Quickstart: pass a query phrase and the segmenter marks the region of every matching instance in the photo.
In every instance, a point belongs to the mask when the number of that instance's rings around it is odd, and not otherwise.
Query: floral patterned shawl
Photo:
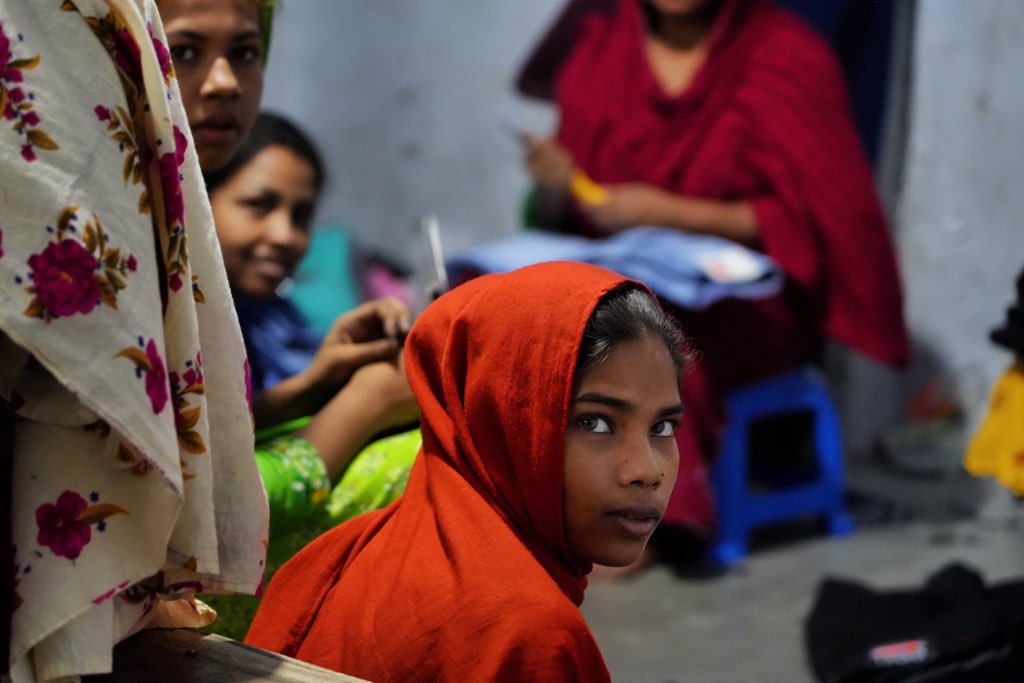
[[[197,160],[156,10],[151,0],[0,0],[0,400],[0,409],[14,415],[13,462],[0,461],[11,469],[14,587],[9,661],[16,681],[110,671],[112,645],[145,625],[197,625],[211,620],[190,598],[196,592],[257,592],[261,578],[267,526],[266,501],[254,460],[246,361]]]

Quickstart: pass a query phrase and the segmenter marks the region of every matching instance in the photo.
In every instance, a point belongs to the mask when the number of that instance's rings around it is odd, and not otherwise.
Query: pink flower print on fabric
[[[39,531],[37,535],[37,543],[50,549],[54,554],[73,560],[79,557],[83,548],[90,542],[92,535],[90,525],[78,520],[79,515],[89,507],[86,500],[76,492],[68,490],[62,493],[55,503],[45,503],[36,509],[36,520]]]
[[[183,223],[184,215],[184,202],[181,179],[180,168],[184,161],[188,143],[186,138],[178,126],[173,126],[174,149],[161,155],[158,160],[161,187],[163,192],[163,213],[165,221],[165,229],[168,235],[168,245],[166,251],[166,264],[169,288],[176,293],[187,283],[192,281],[188,278],[188,246]],[[193,297],[196,302],[202,303],[204,298],[196,283],[192,282]]]
[[[114,57],[117,64],[128,78],[132,80],[141,90],[143,86],[140,48],[126,28],[121,28],[114,31]],[[165,45],[153,36],[152,24],[146,26],[157,57],[161,72],[166,82],[172,70],[172,64],[169,52]]]
[[[144,349],[151,364],[151,369],[146,372],[146,392],[150,399],[154,414],[161,413],[169,398],[168,381],[163,361],[154,342],[151,338]]]
[[[161,41],[154,37],[151,23],[146,26],[156,54],[162,75],[166,83],[173,71],[172,61],[168,49]]]
[[[120,591],[125,590],[129,585],[129,581],[123,581],[115,587],[94,598],[92,602],[97,605],[102,603],[114,596]]]
[[[95,492],[89,495],[94,504],[90,505],[77,491],[65,490],[54,503],[44,503],[36,509],[36,522],[39,529],[37,536],[37,543],[50,549],[54,554],[73,560],[79,557],[83,549],[92,539],[91,525],[96,524],[99,532],[105,531],[107,518],[116,514],[128,514],[122,507],[107,503],[96,503],[100,495]]]
[[[25,141],[21,146],[21,156],[27,163],[37,160],[35,149],[55,150],[60,148],[47,133],[38,127],[41,121],[37,112],[33,111],[33,93],[15,85],[25,83],[23,71],[36,68],[41,61],[38,55],[26,58],[15,58],[12,48],[11,39],[0,22],[0,113],[6,121],[13,121],[12,129],[18,136],[22,136]],[[22,39],[20,33],[17,37],[19,43]]]
[[[159,160],[161,179],[164,195],[165,213],[168,229],[173,230],[175,226],[183,221],[184,215],[184,206],[179,169],[184,160],[187,147],[187,139],[178,126],[173,126],[175,149],[162,155]]]
[[[4,255],[3,246],[2,248],[3,240],[3,231],[4,230],[0,229],[0,257],[1,259]]]
[[[138,202],[139,214],[151,213],[151,200],[149,194],[149,162],[152,156],[147,144],[137,145],[131,114],[118,104],[108,107],[98,103],[93,109],[95,116],[102,125],[105,121],[105,129],[113,142],[117,144],[119,152],[125,156],[122,173],[124,185],[143,185]]]
[[[22,77],[19,69],[10,67],[9,64],[13,56],[10,48],[10,41],[4,29],[2,22],[0,22],[0,80],[4,80],[10,82],[22,82]]]
[[[180,374],[171,372],[171,391],[174,396],[174,425],[178,433],[178,444],[184,452],[196,455],[206,454],[206,443],[196,427],[203,412],[202,405],[190,405],[188,394],[201,395],[207,391],[203,374],[203,352],[197,351],[195,360],[185,360],[185,370]],[[193,479],[196,475],[182,471],[183,480]],[[182,461],[182,468],[187,464]]]
[[[201,353],[197,352],[195,361],[186,361],[184,371],[180,374],[176,372],[170,372],[170,383],[173,396],[173,407],[179,444],[184,451],[194,454],[204,454],[207,449],[200,433],[195,429],[202,411],[202,406],[192,406],[189,402],[189,394],[200,395],[205,394],[204,376],[202,370]],[[183,472],[183,477],[186,481],[196,476]]]
[[[141,57],[140,49],[128,30],[124,27],[113,31],[114,60],[125,76],[141,89],[143,88]]]
[[[128,358],[135,363],[135,373],[137,377],[144,377],[146,392],[150,400],[153,413],[158,414],[163,410],[167,403],[170,395],[169,390],[168,378],[163,360],[153,338],[146,342],[140,335],[137,347],[128,347],[118,352],[115,356]]]
[[[101,293],[96,277],[96,271],[99,266],[97,258],[74,239],[48,243],[42,253],[32,255],[28,260],[36,295],[45,310],[53,316],[69,316],[78,313],[89,314],[100,301]]]
[[[247,357],[243,362],[244,379],[245,389],[245,396],[249,409],[250,415],[252,415],[252,389],[250,369]]]
[[[49,242],[42,252],[31,256],[27,261],[33,285],[26,288],[32,299],[23,314],[49,323],[52,319],[79,314],[88,314],[100,303],[117,310],[117,293],[126,288],[134,257],[111,245],[100,220],[94,216],[85,222],[84,229],[80,224],[77,206],[72,205],[62,210],[54,227],[47,226],[47,231],[56,234],[56,241]],[[80,236],[81,240],[73,239],[71,235]]]

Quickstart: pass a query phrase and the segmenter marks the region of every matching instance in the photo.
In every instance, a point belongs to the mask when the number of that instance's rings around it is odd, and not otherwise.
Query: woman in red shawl
[[[639,284],[595,266],[564,262],[540,264],[502,275],[488,275],[461,285],[427,308],[410,331],[405,359],[409,379],[422,410],[423,447],[412,470],[405,494],[389,507],[357,517],[316,539],[275,574],[247,638],[249,643],[373,681],[424,680],[490,681],[495,680],[607,681],[609,672],[578,608],[593,563],[622,567],[637,560],[665,509],[679,463],[674,433],[682,412],[678,389],[681,338],[673,322]]]
[[[554,94],[561,118],[556,139],[526,137],[528,166],[537,184],[534,218],[541,226],[599,237],[632,226],[659,226],[724,237],[762,251],[775,260],[788,279],[782,294],[762,300],[728,300],[704,311],[675,311],[701,357],[682,382],[688,418],[680,432],[681,472],[664,524],[690,528],[705,536],[714,529],[714,514],[703,465],[717,454],[725,391],[804,364],[827,335],[879,361],[900,366],[909,358],[900,287],[890,238],[865,155],[853,126],[840,68],[827,43],[797,17],[765,0],[573,0],[526,66],[518,86],[530,95]],[[587,175],[604,189],[595,196],[573,186],[573,176]],[[553,93],[545,93],[544,67],[558,66]]]

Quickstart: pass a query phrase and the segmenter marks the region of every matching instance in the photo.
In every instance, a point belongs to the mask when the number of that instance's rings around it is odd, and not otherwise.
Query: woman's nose
[[[268,221],[268,226],[265,234],[268,241],[279,246],[291,246],[296,240],[298,232],[284,213],[284,211],[276,215],[272,215]]]
[[[224,57],[217,57],[212,63],[202,87],[201,95],[205,97],[215,97],[234,98],[240,95],[240,84],[228,59]]]
[[[649,435],[645,434],[643,438],[631,439],[629,444],[624,444],[624,449],[620,456],[619,483],[624,486],[639,486],[645,488],[658,488],[664,478],[664,471],[656,448]]]

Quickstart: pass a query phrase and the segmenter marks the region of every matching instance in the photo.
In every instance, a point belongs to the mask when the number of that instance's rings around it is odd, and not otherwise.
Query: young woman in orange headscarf
[[[407,343],[407,373],[423,412],[423,444],[404,496],[385,509],[360,516],[316,539],[275,575],[247,638],[248,643],[371,680],[609,680],[604,661],[578,608],[593,563],[623,566],[637,560],[665,510],[679,465],[674,433],[682,414],[678,390],[680,334],[646,289],[609,271],[583,264],[549,263],[471,281],[446,294],[426,310],[413,327]]]

